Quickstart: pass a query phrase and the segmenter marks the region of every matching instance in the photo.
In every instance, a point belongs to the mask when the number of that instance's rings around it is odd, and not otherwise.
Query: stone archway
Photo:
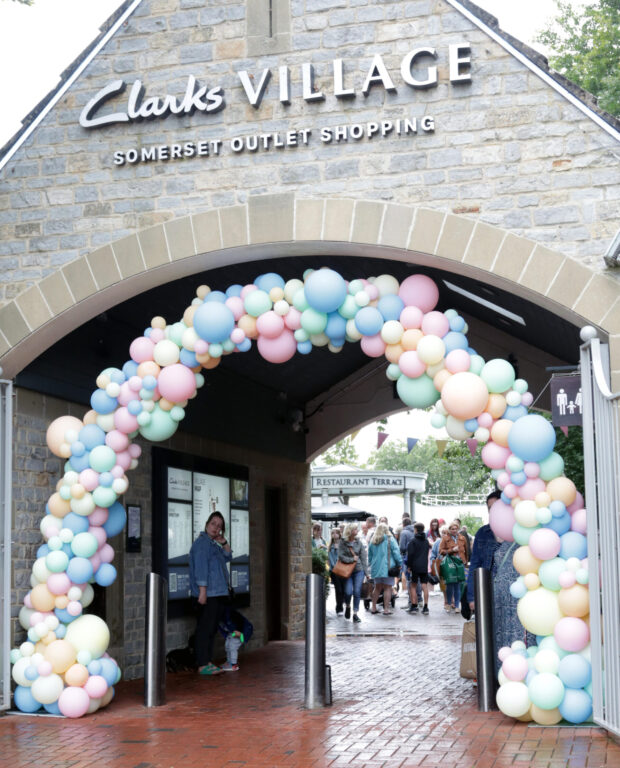
[[[616,282],[593,268],[534,241],[462,215],[390,203],[343,198],[305,199],[292,193],[251,197],[246,204],[211,210],[162,223],[120,239],[57,269],[0,309],[0,363],[6,377],[13,377],[45,348],[93,316],[139,292],[206,269],[273,256],[300,256],[314,254],[377,256],[418,265],[432,265],[457,274],[472,276],[525,298],[578,325],[593,324],[609,335],[613,371],[620,373],[620,293]]]

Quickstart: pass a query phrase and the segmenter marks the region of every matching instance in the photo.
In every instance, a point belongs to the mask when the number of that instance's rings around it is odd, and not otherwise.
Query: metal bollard
[[[325,705],[325,660],[326,656],[325,631],[325,587],[324,578],[317,574],[307,574],[306,579],[306,634],[305,657],[305,691],[304,706],[309,709],[319,708]]]
[[[332,691],[331,669],[331,665],[327,664],[325,666],[325,689],[324,704],[327,706],[333,704]]]
[[[165,661],[166,651],[167,603],[167,581],[158,574],[151,573],[147,575],[146,590],[146,599],[147,615],[146,620],[144,698],[146,707],[153,707],[165,704],[165,691],[166,669]]]
[[[480,711],[485,712],[497,709],[495,697],[496,689],[495,661],[494,656],[494,633],[491,576],[489,570],[482,568],[477,568],[474,575],[475,595],[476,653],[478,694],[478,707]]]

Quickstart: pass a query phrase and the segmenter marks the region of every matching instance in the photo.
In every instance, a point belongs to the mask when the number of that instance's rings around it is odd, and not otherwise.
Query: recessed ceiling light
[[[502,316],[522,325],[526,327],[526,323],[522,317],[516,314],[511,312],[496,304],[480,297],[464,289],[445,280],[443,280],[444,285],[452,291],[461,295],[491,310]]]

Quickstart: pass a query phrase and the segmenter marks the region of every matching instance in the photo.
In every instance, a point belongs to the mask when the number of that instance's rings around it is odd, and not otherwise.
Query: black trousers
[[[336,611],[339,612],[343,611],[343,606],[345,598],[344,591],[344,587],[346,580],[335,574],[331,573],[331,580],[334,587],[335,592],[336,604]]]
[[[206,665],[212,661],[214,641],[221,613],[224,606],[228,600],[228,596],[208,597],[206,604],[202,605],[196,601],[197,617],[195,641],[195,653],[197,666],[201,667]]]

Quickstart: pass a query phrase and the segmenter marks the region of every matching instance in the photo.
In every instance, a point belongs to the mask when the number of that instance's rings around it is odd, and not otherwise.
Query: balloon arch
[[[31,586],[18,617],[29,638],[11,652],[15,707],[25,712],[45,711],[76,718],[109,704],[121,674],[117,663],[108,656],[109,631],[103,619],[82,611],[93,600],[93,582],[105,587],[115,581],[114,552],[107,539],[123,531],[127,514],[117,498],[128,490],[127,471],[136,467],[142,449],[132,441],[138,434],[150,441],[163,441],[174,435],[188,402],[204,384],[202,369],[214,369],[225,355],[248,351],[254,339],[261,357],[278,364],[321,345],[336,353],[348,342],[358,342],[367,356],[388,358],[387,377],[395,382],[400,399],[410,408],[435,407],[431,422],[457,440],[474,439],[483,445],[481,454],[503,494],[490,511],[490,526],[502,539],[518,542],[513,564],[520,575],[511,587],[522,626],[537,637],[537,644],[528,648],[520,640],[500,650],[498,706],[507,715],[548,725],[565,719],[577,724],[591,718],[591,667],[589,657],[589,601],[584,500],[564,473],[564,461],[554,450],[555,430],[542,416],[527,413],[533,399],[524,380],[516,378],[514,368],[502,358],[486,362],[468,345],[466,323],[455,310],[435,311],[439,293],[434,281],[423,275],[412,275],[400,283],[391,275],[350,280],[325,267],[288,281],[275,273],[261,274],[251,285],[232,285],[224,293],[201,285],[181,321],[168,325],[162,317],[154,317],[149,328],[129,346],[130,359],[120,368],[106,368],[97,378],[90,409],[81,420],[67,415],[54,420],[46,431],[49,450],[66,460],[63,476],[49,500],[39,528],[45,540],[32,567]]]

